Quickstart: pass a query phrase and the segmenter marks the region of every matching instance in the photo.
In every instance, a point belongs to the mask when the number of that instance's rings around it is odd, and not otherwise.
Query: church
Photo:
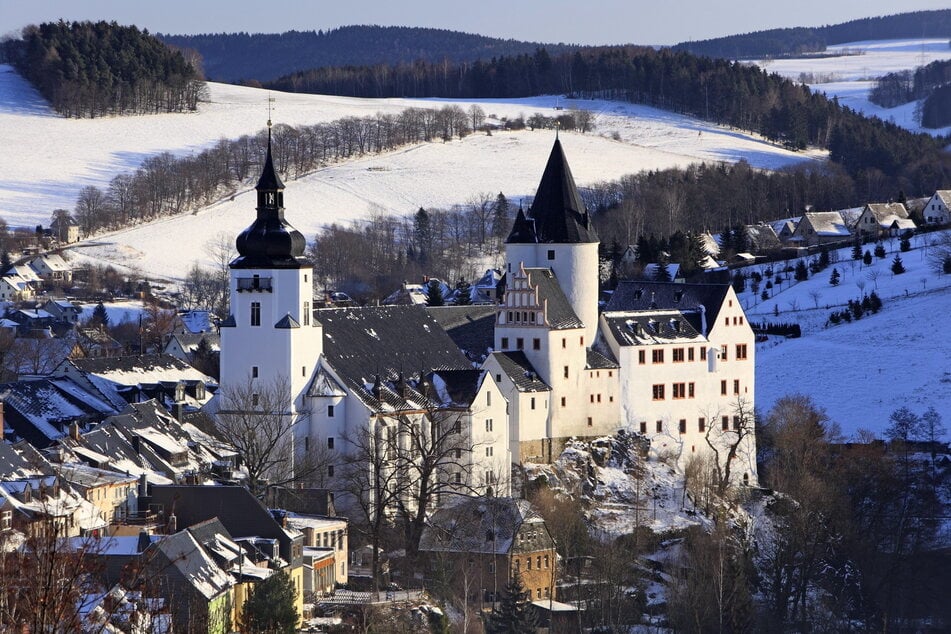
[[[691,456],[729,456],[732,481],[756,484],[755,449],[751,415],[754,398],[754,335],[731,286],[631,281],[621,282],[605,305],[599,303],[598,236],[574,181],[560,139],[556,139],[528,213],[520,208],[506,242],[503,282],[482,341],[466,343],[482,352],[474,362],[426,307],[401,306],[313,309],[313,270],[304,258],[305,238],[285,220],[284,185],[275,168],[269,143],[257,190],[256,219],[236,239],[238,255],[230,264],[230,315],[221,325],[221,394],[250,392],[253,407],[265,391],[276,392],[292,423],[296,457],[330,450],[343,459],[361,437],[381,443],[388,438],[396,451],[413,451],[402,430],[414,429],[430,441],[452,437],[455,449],[445,452],[438,475],[463,494],[511,495],[511,463],[553,461],[570,438],[594,438],[623,430],[647,438],[652,456],[684,465]],[[323,482],[333,489],[341,465],[329,464]]]

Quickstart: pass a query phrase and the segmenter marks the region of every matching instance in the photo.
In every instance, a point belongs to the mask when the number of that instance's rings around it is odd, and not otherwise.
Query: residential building
[[[863,237],[875,239],[885,236],[897,235],[907,231],[914,231],[916,227],[915,223],[910,217],[905,205],[901,203],[868,203],[864,208],[853,226],[854,233]]]
[[[849,240],[852,234],[846,222],[838,211],[830,211],[828,212],[805,212],[796,225],[795,231],[786,242],[809,246]]]
[[[466,601],[473,603],[491,603],[498,600],[511,577],[517,572],[532,600],[556,599],[556,557],[555,544],[544,521],[526,500],[511,498],[474,498],[460,499],[437,510],[424,530],[420,543],[420,553],[426,558],[428,575],[465,593]]]
[[[951,190],[937,190],[933,196],[927,201],[922,210],[922,216],[926,224],[946,224],[951,223]]]

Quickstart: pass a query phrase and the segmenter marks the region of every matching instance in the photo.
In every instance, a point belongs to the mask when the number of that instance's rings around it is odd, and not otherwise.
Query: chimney
[[[143,527],[138,534],[137,549],[139,553],[145,551],[149,547],[151,543],[151,539],[149,534]]]
[[[179,422],[183,422],[184,412],[185,406],[183,402],[176,402],[173,406],[173,414],[175,419]]]
[[[177,533],[177,516],[172,512],[169,516],[167,524],[167,534],[171,535]]]
[[[78,422],[74,421],[69,426],[69,436],[73,441],[78,442],[80,441],[80,427]],[[0,403],[0,417],[2,417],[2,403]]]
[[[137,435],[133,434],[131,438],[131,443],[134,450],[137,455],[141,454],[141,438]]]
[[[138,489],[138,495],[141,499],[148,495],[148,490],[147,475],[144,473],[142,473],[139,478]]]

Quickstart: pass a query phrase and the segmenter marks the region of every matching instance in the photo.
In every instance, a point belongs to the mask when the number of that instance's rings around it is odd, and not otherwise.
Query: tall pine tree
[[[530,601],[530,591],[523,588],[520,574],[516,571],[506,586],[498,604],[491,612],[486,621],[486,634],[535,634],[537,618]]]

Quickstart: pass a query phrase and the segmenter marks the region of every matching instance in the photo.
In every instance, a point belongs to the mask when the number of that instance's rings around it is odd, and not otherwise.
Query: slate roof
[[[68,424],[74,421],[97,422],[116,411],[113,407],[67,381],[43,379],[34,381],[22,381],[0,385],[0,399],[3,403],[6,424],[13,428],[17,435],[42,448],[65,435]]]
[[[534,199],[527,215],[526,223],[519,225],[518,218],[512,232],[507,239],[507,243],[539,242],[544,243],[583,243],[600,242],[586,208],[578,191],[560,141],[556,138]]]
[[[494,343],[494,333],[497,311],[497,305],[482,305],[480,306],[453,306],[431,307],[427,308],[427,312],[440,324],[449,336],[466,356],[472,361],[481,362],[492,348]]]
[[[206,599],[212,599],[227,591],[233,584],[231,577],[223,571],[205,551],[190,532],[185,530],[166,537],[152,544],[146,551],[145,559],[153,564],[154,574],[161,576],[167,576],[173,568]]]
[[[487,498],[463,498],[454,504],[445,506],[434,513],[422,534],[419,549],[425,552],[440,552],[506,554],[519,550],[528,550],[516,544],[516,535],[524,523],[537,524],[537,538],[529,550],[553,548],[554,544],[541,518],[526,499],[492,497]]]
[[[187,353],[194,353],[197,349],[202,340],[206,340],[210,350],[216,351],[220,350],[220,337],[217,333],[202,332],[197,333],[173,334],[170,338],[177,341],[180,347]]]
[[[537,392],[548,391],[552,389],[540,377],[523,352],[519,351],[492,352],[493,357],[497,360],[501,368],[514,384],[517,390],[524,392]]]
[[[447,370],[429,374],[429,380],[441,405],[467,408],[471,406],[479,390],[484,372],[476,369],[467,370]]]
[[[25,443],[20,443],[16,445],[0,442],[0,480],[16,480],[44,475],[46,463],[45,459],[35,460],[35,452],[23,451],[24,448],[29,446]]]
[[[611,352],[606,352],[604,353],[588,348],[586,352],[587,353],[586,362],[586,369],[614,369],[619,368],[619,364],[609,356]]]
[[[323,326],[324,340],[324,357],[348,388],[370,407],[380,407],[384,401],[399,407],[400,397],[385,390],[379,398],[373,396],[372,387],[378,375],[385,382],[394,381],[402,374],[407,380],[418,381],[421,373],[445,370],[470,370],[472,365],[442,328],[423,307],[407,306],[383,306],[359,308],[323,309],[316,311],[315,316]]]
[[[689,341],[703,339],[679,310],[658,310],[656,311],[628,312],[604,312],[603,317],[612,336],[621,345],[640,345],[669,343],[673,341]]]
[[[681,312],[696,332],[706,335],[716,322],[719,312],[729,290],[729,284],[690,284],[638,281],[620,281],[605,309],[606,312],[632,311],[645,311],[671,309]],[[705,311],[699,310],[702,305]],[[704,331],[704,320],[707,327]]]
[[[575,313],[556,277],[551,269],[545,268],[525,268],[531,286],[537,289],[539,303],[547,301],[546,314],[549,324],[554,330],[582,328],[585,326]]]

